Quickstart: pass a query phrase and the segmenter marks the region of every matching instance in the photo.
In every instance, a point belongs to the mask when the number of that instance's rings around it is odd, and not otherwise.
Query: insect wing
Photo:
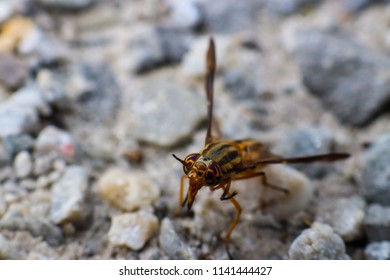
[[[301,157],[289,158],[280,158],[266,159],[259,161],[252,165],[256,166],[260,164],[269,164],[290,163],[303,163],[324,162],[330,162],[345,159],[349,157],[349,154],[345,153],[333,153],[331,154],[326,154],[310,156]]]

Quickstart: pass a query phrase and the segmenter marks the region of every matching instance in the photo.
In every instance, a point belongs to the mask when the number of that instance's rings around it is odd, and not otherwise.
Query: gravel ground
[[[203,81],[208,38],[211,34],[216,42],[218,66],[215,83],[215,117],[226,139],[256,138],[266,144],[276,153],[288,157],[340,151],[352,154],[349,159],[331,164],[319,163],[308,165],[274,165],[265,169],[270,182],[290,189],[289,196],[263,187],[259,178],[234,182],[232,186],[243,209],[241,218],[232,236],[230,249],[234,259],[389,259],[390,225],[390,56],[390,1],[262,0],[237,1],[175,0],[71,0],[2,0],[0,4],[0,259],[228,259],[223,239],[236,212],[230,201],[219,201],[219,191],[211,192],[206,188],[200,191],[190,212],[179,207],[179,190],[182,167],[170,154],[175,154],[182,158],[203,148],[206,129],[206,104]]]

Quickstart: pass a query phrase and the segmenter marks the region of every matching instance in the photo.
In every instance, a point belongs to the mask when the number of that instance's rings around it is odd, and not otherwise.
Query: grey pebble
[[[30,153],[26,151],[20,151],[16,156],[13,163],[15,175],[19,178],[24,178],[28,176],[32,173],[33,165],[33,164]]]
[[[85,8],[97,1],[93,0],[38,0],[38,2],[47,7],[51,8],[55,8],[67,10],[77,10]]]
[[[350,259],[346,252],[345,244],[340,236],[336,234],[330,226],[325,224],[318,223],[314,223],[310,228],[303,231],[293,242],[290,247],[288,252],[290,259],[307,260],[345,260]]]
[[[75,79],[75,75],[79,75],[78,79],[83,79],[87,86],[82,88],[76,86],[66,88],[66,97],[71,100],[69,109],[73,112],[64,116],[64,120],[67,126],[76,129],[78,128],[83,131],[90,128],[91,124],[108,126],[113,124],[115,120],[116,114],[119,111],[121,91],[116,75],[109,64],[104,61],[97,60],[92,62],[84,61],[79,61],[72,64],[66,69],[65,80],[70,82]],[[93,128],[90,134],[93,134],[96,130],[96,126],[92,126]]]
[[[25,80],[27,76],[27,69],[23,62],[17,58],[17,57],[7,53],[0,53],[0,84],[1,84],[10,89],[15,89],[21,86]]]
[[[172,146],[189,137],[194,128],[205,118],[205,96],[189,87],[178,80],[172,83],[168,75],[159,75],[145,81],[139,93],[134,99],[130,109],[133,126],[131,131],[135,136],[139,140],[161,146]]]
[[[31,150],[33,146],[35,141],[30,135],[26,134],[23,134],[19,135],[12,135],[5,137],[1,140],[3,143],[7,153],[8,158],[13,158],[15,155],[24,150]]]
[[[377,4],[381,2],[387,2],[384,0],[343,0],[339,2],[341,3],[343,8],[344,8],[349,12],[357,12],[361,11],[371,5],[377,3]]]
[[[369,148],[364,155],[362,163],[361,178],[361,184],[365,196],[368,201],[374,203],[379,203],[383,205],[390,206],[390,134],[385,134],[378,138]]]
[[[6,137],[12,135],[16,135],[34,132],[38,129],[39,119],[38,114],[45,115],[50,114],[50,107],[44,99],[38,89],[34,86],[28,85],[14,93],[8,100],[0,104],[0,137]]]
[[[247,52],[246,56],[241,57],[239,54],[238,49],[235,53],[236,58],[239,62],[233,67],[226,69],[223,74],[223,81],[226,87],[233,98],[239,101],[250,100],[253,105],[258,107],[260,103],[261,104],[259,99],[266,90],[267,88],[267,84],[265,76],[265,70],[262,65],[258,63],[259,59],[257,52]]]
[[[365,208],[366,204],[364,199],[356,195],[351,197],[346,197],[332,198],[321,201],[317,209],[316,221],[319,222],[331,225],[335,232],[341,236],[344,241],[356,241],[364,235],[364,226]]]
[[[369,122],[383,109],[383,105],[390,100],[390,62],[390,58],[359,43],[341,30],[324,30],[307,28],[295,30],[295,54],[302,73],[304,83],[313,95],[319,98],[325,108],[330,110],[344,123],[355,125],[363,125]]]
[[[369,240],[371,241],[375,241],[390,240],[390,207],[385,207],[378,204],[373,204],[368,206],[365,221],[366,232]]]
[[[142,32],[137,33],[129,40],[128,47],[128,56],[124,59],[127,70],[139,74],[149,71],[161,66],[179,62],[187,51],[188,50],[191,36],[185,32],[174,28],[164,27],[157,27],[155,28],[148,28]]]
[[[62,177],[53,185],[52,190],[50,217],[54,223],[59,224],[69,222],[80,226],[86,219],[89,213],[86,201],[88,190],[88,176],[86,171],[82,166],[73,165],[68,167]]]
[[[197,2],[204,16],[204,23],[206,30],[215,33],[222,33],[229,34],[242,31],[253,30],[253,22],[255,22],[259,11],[264,5],[261,1],[254,0],[240,1],[231,0],[219,1],[213,1],[201,0]]]
[[[313,127],[310,127],[288,131],[284,136],[278,145],[277,152],[285,157],[300,157],[332,152],[332,150],[334,143],[334,139],[331,132],[327,127],[321,126],[317,126]],[[322,178],[331,171],[334,166],[330,164],[322,163],[315,163],[311,164],[295,164],[294,167],[303,172],[311,178]]]
[[[390,260],[390,242],[388,241],[384,241],[380,242],[376,242],[370,243],[366,246],[365,251],[366,258],[372,260]]]
[[[297,13],[302,9],[310,7],[314,7],[322,1],[323,0],[267,0],[266,3],[267,8],[271,11],[279,15],[286,16],[296,13]]]
[[[63,235],[61,229],[58,227],[48,219],[43,217],[39,217],[27,216],[24,217],[8,215],[7,217],[3,217],[0,222],[0,229],[4,230],[17,231],[26,231],[30,232],[32,236],[37,237],[41,236],[49,245],[56,246],[61,244],[63,240]]]
[[[167,256],[171,259],[179,260],[182,259],[197,259],[191,247],[187,245],[184,241],[182,241],[175,230],[171,221],[169,218],[165,218],[162,220],[159,237],[159,241],[160,247]]]

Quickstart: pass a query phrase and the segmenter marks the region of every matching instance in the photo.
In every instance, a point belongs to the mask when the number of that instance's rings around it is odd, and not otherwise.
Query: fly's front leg
[[[225,245],[226,251],[230,259],[233,259],[229,249],[229,243],[231,235],[238,222],[240,218],[241,212],[241,207],[239,203],[233,198],[237,193],[237,192],[230,193],[231,182],[231,178],[227,180],[222,182],[218,185],[211,188],[212,191],[221,188],[223,189],[223,192],[220,198],[220,200],[227,200],[231,201],[236,210],[237,213],[228,230],[225,239]]]
[[[179,201],[179,205],[174,212],[175,216],[178,216],[181,210],[181,206],[182,208],[185,204],[187,200],[187,195],[185,198],[184,195],[185,179],[187,179],[187,175],[185,174],[183,174],[180,181]]]

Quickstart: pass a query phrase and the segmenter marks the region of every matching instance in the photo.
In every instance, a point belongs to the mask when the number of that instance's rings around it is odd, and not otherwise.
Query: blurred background
[[[227,259],[223,238],[235,214],[232,203],[219,201],[220,193],[206,190],[199,192],[192,211],[179,210],[179,190],[182,167],[170,154],[174,153],[182,158],[203,148],[207,123],[204,87],[205,57],[209,36],[214,36],[217,50],[217,72],[215,80],[214,114],[226,139],[254,138],[268,145],[273,152],[288,157],[309,155],[339,151],[351,153],[351,159],[333,164],[296,165],[268,170],[270,178],[288,187],[293,195],[286,197],[264,190],[256,179],[233,184],[243,209],[242,217],[232,236],[231,252],[236,259],[390,259],[390,253],[390,9],[390,1],[346,0],[249,0],[245,1],[167,0],[0,0],[0,259]]]

